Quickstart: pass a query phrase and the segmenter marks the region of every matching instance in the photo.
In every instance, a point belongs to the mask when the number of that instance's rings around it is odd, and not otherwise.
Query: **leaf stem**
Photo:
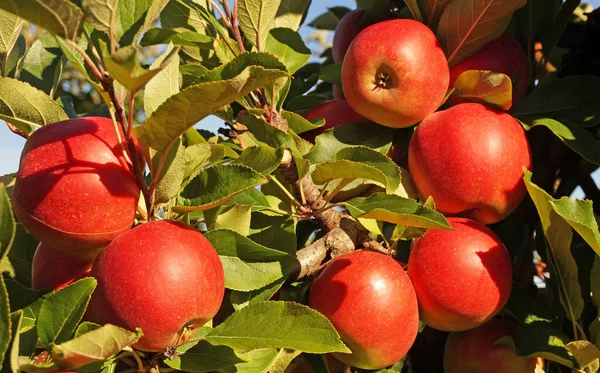
[[[243,53],[246,52],[246,51],[241,34],[237,21],[238,7],[238,0],[234,0],[234,7],[231,20],[233,31],[235,37],[241,52]]]
[[[140,357],[135,350],[134,350],[130,347],[126,347],[122,349],[125,351],[128,351],[136,361],[139,373],[144,373],[147,371],[146,370],[142,361]]]
[[[8,122],[5,122],[10,131],[26,139],[30,138],[29,137],[29,134],[24,131],[23,131],[12,124]]]
[[[269,175],[269,179],[272,181],[283,191],[293,204],[300,208],[303,208],[303,205],[299,203],[296,199],[283,184],[272,175]]]
[[[217,10],[221,17],[226,27],[231,28],[231,24],[229,19],[226,16],[218,5],[214,0],[210,0],[210,2],[215,9]]]

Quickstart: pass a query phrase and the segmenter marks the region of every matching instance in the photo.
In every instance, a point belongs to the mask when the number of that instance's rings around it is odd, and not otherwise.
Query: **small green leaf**
[[[67,115],[59,105],[43,92],[36,89],[26,83],[10,78],[0,77],[0,119],[7,121],[27,133],[31,133],[35,127],[39,127],[47,124],[69,119]]]
[[[51,295],[42,305],[40,310],[38,326],[38,333],[42,342],[47,345],[54,343],[61,343],[71,338],[87,307],[91,295],[95,288],[97,283],[95,279],[91,278],[88,278],[78,281],[66,287]]]
[[[297,249],[296,230],[296,225],[293,219],[289,215],[280,216],[269,214],[267,210],[263,212],[257,212],[253,214],[251,224],[249,238],[260,244],[289,254],[294,256]]]
[[[80,8],[72,2],[68,0],[2,0],[0,3],[0,8],[8,12],[16,15],[42,28],[55,35],[68,40],[75,40],[79,35],[84,19],[84,15]]]
[[[279,69],[266,69],[260,66],[250,66],[244,65],[253,54],[249,53],[238,58],[217,71],[207,74],[207,79],[215,77],[222,79],[215,81],[205,81],[191,86],[172,96],[151,115],[143,125],[135,127],[134,131],[140,140],[145,144],[159,151],[164,151],[172,145],[173,141],[198,122],[218,109],[244,96],[256,88],[261,87],[280,77],[287,76],[286,72]]]
[[[308,24],[308,26],[318,29],[329,30],[335,30],[342,17],[351,10],[347,8],[339,6],[340,7],[334,7],[328,8],[328,11],[320,15]]]
[[[232,291],[230,296],[230,300],[235,310],[238,310],[252,304],[259,302],[266,301],[270,300],[273,295],[277,293],[285,281],[285,277],[280,278],[272,283],[265,286],[259,289],[254,290],[246,292],[238,291]]]
[[[211,159],[213,154],[212,148],[217,146],[212,146],[207,143],[197,143],[192,145],[185,148],[185,178],[194,177],[200,171],[210,164]]]
[[[309,121],[300,115],[296,113],[284,110],[280,113],[288,122],[289,128],[295,132],[293,133],[300,134],[321,127],[325,124],[324,118],[319,119],[318,121],[314,122]]]
[[[8,346],[6,350],[6,354],[3,356],[4,360],[0,367],[0,372],[20,373],[19,364],[20,332],[21,328],[21,324],[23,317],[23,311],[19,310],[10,314],[10,327],[9,331],[10,333],[7,340]],[[0,361],[2,361],[1,356]]]
[[[600,109],[595,98],[600,96],[600,77],[585,75],[578,75],[561,78],[539,85],[514,108],[513,115],[522,121],[530,125],[546,119],[553,119],[559,122],[571,122],[580,126],[594,126],[600,123]]]
[[[152,15],[156,16],[157,12],[156,7],[151,7],[152,2],[156,2],[158,8],[165,5],[165,0],[121,0],[118,5],[115,20],[115,35],[119,45],[122,47],[133,43],[138,40],[135,39],[143,25],[148,25],[149,21],[146,19],[146,15],[152,16]],[[150,10],[154,10],[151,14]]]
[[[87,364],[105,360],[119,352],[124,348],[132,345],[139,340],[142,335],[141,329],[137,329],[134,333],[110,324],[107,324],[97,329],[92,330],[76,338],[69,341],[52,347],[51,355],[57,366],[63,369],[75,369]]]
[[[13,243],[16,233],[16,223],[10,203],[10,200],[3,183],[0,183],[0,261],[2,261],[7,255]]]
[[[570,342],[570,338],[561,332],[543,326],[535,325],[531,325],[519,329],[513,334],[512,338],[507,336],[502,338],[495,343],[502,344],[513,345],[518,356],[527,357],[534,356],[543,358],[570,367],[575,367],[574,359],[571,353],[565,346]]]
[[[272,24],[280,4],[280,0],[240,0],[238,3],[238,16],[240,27],[248,41],[257,47],[257,51],[262,51],[265,46],[265,42],[270,29],[272,28]]]
[[[341,73],[342,63],[332,63],[322,67],[319,73],[319,79],[337,86],[342,87]]]
[[[366,179],[371,181],[380,186],[385,188],[387,184],[387,179],[385,174],[376,168],[370,165],[353,161],[345,160],[341,160],[337,161],[327,162],[317,164],[311,176],[316,184],[324,184],[327,182],[338,179],[344,179],[346,183],[356,179]]]
[[[394,135],[394,130],[390,128],[370,123],[352,123],[338,126],[326,131],[316,138],[316,145],[306,157],[314,164],[335,160],[337,154],[341,149],[352,146],[365,146],[385,153],[391,146]]]
[[[232,61],[236,56],[242,54],[236,41],[230,38],[223,38],[214,40],[213,47],[217,56],[222,63],[228,63]]]
[[[169,367],[186,372],[199,373],[219,371],[239,363],[245,362],[245,360],[241,359],[232,348],[225,346],[214,346],[206,341],[202,340],[183,354],[172,360],[166,360],[164,361]]]
[[[353,216],[368,219],[373,219],[406,226],[422,228],[451,229],[450,225],[442,214],[413,200],[395,195],[389,195],[381,193],[376,193],[366,197],[360,197],[352,199],[344,203]]]
[[[277,169],[284,154],[284,150],[282,147],[275,149],[263,144],[259,144],[259,145],[246,148],[237,159],[232,162],[232,164],[240,164],[249,167],[266,176],[270,174]]]
[[[586,340],[576,340],[578,341],[573,341],[566,344],[566,348],[570,351],[574,358],[577,363],[577,366],[587,372],[597,372],[600,368],[600,351],[595,345],[590,342]]]
[[[296,32],[287,28],[274,28],[269,31],[266,41],[265,52],[271,53],[278,57],[284,64],[289,72],[293,74],[301,67],[305,65],[311,55],[311,51],[305,44],[300,35]]]
[[[153,0],[144,15],[144,23],[140,26],[132,40],[133,41],[140,40],[141,36],[150,29],[166,6],[167,6],[170,0]],[[137,28],[138,22],[134,26],[130,28],[131,31],[124,37],[122,41],[127,41],[131,32]]]
[[[225,283],[227,288],[240,291],[249,291],[259,289],[288,274],[296,262],[296,258],[283,252],[260,245],[245,237],[235,232],[227,230],[214,230],[206,234],[207,239],[212,243],[219,255],[225,271]]]
[[[51,34],[46,34],[35,41],[25,56],[20,73],[20,80],[29,83],[34,87],[43,91],[52,97],[60,81],[63,68],[63,54],[55,38]]]
[[[12,339],[12,330],[10,310],[9,299],[8,294],[4,280],[2,276],[0,276],[0,368],[2,368],[6,353],[8,351],[11,339]]]
[[[248,236],[250,227],[252,206],[234,205],[224,207],[222,211],[219,211],[214,224],[214,229],[227,229],[238,233],[244,236]]]
[[[129,91],[136,91],[142,88],[154,77],[171,63],[176,56],[179,50],[178,48],[172,49],[168,55],[164,57],[160,64],[152,66],[147,70],[142,67],[138,59],[138,51],[134,46],[129,46],[120,49],[113,54],[104,58],[104,62],[109,73]]]
[[[110,31],[114,26],[119,0],[81,0],[81,6],[86,16],[86,21],[96,29],[104,31]]]
[[[561,296],[560,299],[562,305],[568,318],[574,321],[579,320],[584,308],[584,301],[582,294],[581,287],[578,281],[578,266],[571,252],[572,231],[567,221],[554,211],[552,201],[552,197],[536,185],[532,183],[531,178],[532,174],[528,170],[524,169],[525,174],[524,179],[527,190],[535,205],[539,215],[548,246],[549,263],[554,270],[552,274],[556,274]]]
[[[440,20],[437,36],[445,51],[448,58],[449,65],[453,66],[475,53],[488,42],[500,36],[506,29],[512,17],[513,12],[525,5],[526,0],[484,0],[476,3],[470,0],[456,0],[450,2],[445,8]]]
[[[77,328],[75,334],[75,338],[82,336],[82,335],[92,331],[100,328],[102,326],[91,322],[84,321]]]
[[[207,48],[216,41],[213,37],[193,31],[176,30],[163,28],[154,28],[147,31],[140,42],[140,46],[148,46],[152,45],[173,43],[175,45],[195,47],[202,47]]]
[[[282,27],[291,29],[297,32],[302,22],[312,0],[281,0],[274,21],[274,27],[280,28]]]
[[[238,363],[233,366],[221,369],[219,373],[261,373],[269,371],[270,366],[275,358],[276,358],[279,350],[272,348],[265,349],[261,349],[253,350],[243,354],[237,354],[246,361]]]
[[[386,183],[383,185],[389,195],[390,194],[397,190],[400,185],[401,177],[399,168],[390,158],[379,152],[370,148],[362,146],[355,147],[348,147],[341,150],[336,154],[337,160],[346,160],[366,164],[377,169],[383,173],[386,178]]]
[[[174,46],[170,44],[167,50],[151,64],[150,69],[159,69],[166,58],[171,57],[171,62],[163,69],[156,74],[146,85],[144,91],[144,110],[146,117],[150,116],[153,112],[171,96],[179,92],[179,55],[170,56]]]
[[[0,10],[0,53],[5,54],[10,52],[17,41],[20,34],[23,23],[24,20],[13,14]]]
[[[155,198],[157,203],[165,203],[175,196],[176,196],[179,191],[185,176],[186,161],[185,156],[185,150],[180,139],[178,139],[168,153],[164,158],[160,176],[156,179],[157,181],[155,190],[156,194]],[[152,163],[153,177],[163,156],[163,154],[159,152],[155,152],[151,150],[151,153],[155,153],[152,158]]]
[[[340,339],[338,334],[327,318],[306,306],[290,302],[260,302],[248,306],[234,313],[220,325],[210,331],[206,338],[211,344],[228,346],[240,352],[263,348],[286,348],[313,353],[342,352],[351,352]]]
[[[217,206],[226,202],[235,195],[242,192],[268,182],[265,177],[250,168],[240,165],[217,165],[204,170],[197,176],[191,180],[181,193],[178,199],[178,205],[173,209],[181,211],[206,210]]]
[[[503,110],[508,110],[512,105],[512,84],[511,79],[507,75],[487,70],[467,70],[460,74],[455,82],[452,96],[456,96],[466,100],[482,103],[497,107]]]
[[[14,271],[14,278],[23,284],[30,285],[31,283],[32,260],[36,249],[39,243],[37,240],[26,231],[22,224],[17,223],[15,236],[7,257],[11,264]]]
[[[570,226],[577,231],[577,232],[599,256],[600,254],[600,234],[597,222],[592,207],[593,202],[567,197],[562,198],[551,202],[552,207],[557,214],[567,221]]]

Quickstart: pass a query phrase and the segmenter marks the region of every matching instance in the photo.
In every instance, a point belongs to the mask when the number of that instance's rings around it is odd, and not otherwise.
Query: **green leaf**
[[[147,70],[142,67],[138,59],[138,51],[134,46],[129,46],[120,49],[116,52],[109,56],[106,56],[103,60],[109,73],[129,91],[136,91],[142,88],[154,77],[171,63],[176,56],[179,50],[178,48],[172,49],[167,56],[166,55],[160,64],[152,66]]]
[[[387,183],[387,179],[385,174],[376,168],[370,165],[353,161],[345,160],[341,160],[337,161],[327,162],[317,164],[311,175],[313,180],[317,184],[324,184],[327,182],[338,179],[344,179],[345,184],[353,180],[358,179],[366,179],[371,181],[380,186],[385,188]]]
[[[23,23],[23,20],[17,16],[13,14],[0,10],[0,53],[10,53],[18,38],[20,34]]]
[[[150,29],[166,6],[167,6],[170,0],[153,0],[144,16],[144,23],[140,26],[132,40],[132,42],[135,41],[140,40],[141,36],[149,29]],[[129,28],[134,31],[139,23],[138,22],[134,25],[134,27]],[[131,33],[129,32],[124,41],[127,41]]]
[[[526,0],[484,0],[477,2],[470,0],[453,0],[446,6],[440,20],[437,36],[445,51],[450,66],[455,65],[475,53],[488,42],[502,35],[506,29],[512,17],[513,12],[525,5]]]
[[[391,146],[394,135],[394,130],[390,128],[370,123],[351,123],[334,127],[333,129],[327,130],[316,138],[316,144],[306,158],[313,164],[335,160],[337,154],[341,149],[352,146],[365,146],[385,153]]]
[[[11,319],[9,301],[8,293],[2,276],[0,276],[0,368],[2,368],[6,353],[8,351],[11,339],[13,334],[12,331]]]
[[[51,34],[46,34],[35,41],[25,56],[20,73],[20,79],[36,88],[41,90],[52,97],[60,80],[63,68],[63,62],[62,60],[63,54],[55,38]]]
[[[284,64],[289,72],[293,74],[301,67],[305,65],[311,55],[311,51],[305,44],[300,35],[296,32],[287,28],[272,28],[268,34],[266,40],[265,52],[271,53],[278,57]]]
[[[345,14],[351,10],[347,8],[339,6],[340,7],[336,7],[328,8],[328,11],[320,15],[308,24],[308,26],[318,29],[330,30],[334,31],[337,25]]]
[[[83,56],[71,45],[65,42],[64,40],[57,37],[56,40],[64,55],[68,60],[72,62],[74,67],[100,92],[102,91],[102,87],[97,81],[96,77],[88,71],[88,68],[85,63]],[[88,47],[87,38],[80,38],[77,43],[80,48],[84,50]]]
[[[284,110],[280,113],[288,122],[289,127],[295,134],[300,134],[321,127],[325,124],[324,118],[319,119],[318,121],[314,122],[309,121],[300,115],[296,113]]]
[[[178,199],[178,206],[174,207],[175,210],[181,211],[206,210],[217,206],[224,203],[237,194],[267,182],[265,177],[250,168],[240,165],[217,165],[204,170],[197,176],[191,180],[181,193]]]
[[[83,321],[77,328],[75,334],[75,338],[82,336],[82,335],[92,331],[100,328],[102,326],[91,322]]]
[[[513,115],[519,119],[531,125],[537,121],[550,118],[560,122],[564,121],[571,122],[583,126],[594,126],[600,123],[600,109],[595,98],[600,96],[600,77],[585,75],[579,75],[558,79],[539,85],[514,108]]]
[[[442,214],[413,200],[395,195],[388,195],[381,193],[376,193],[366,197],[358,197],[345,202],[344,204],[351,214],[356,217],[368,219],[373,219],[406,226],[422,228],[451,229],[450,225]]]
[[[296,225],[293,219],[289,216],[278,216],[270,214],[266,212],[258,212],[253,214],[251,224],[249,238],[260,244],[289,254],[294,256],[297,249],[296,230]]]
[[[580,0],[567,0],[563,2],[561,0],[562,5],[552,24],[548,31],[543,34],[540,41],[543,47],[544,56],[549,56],[557,44],[571,20],[574,12],[577,9],[581,2]]]
[[[584,302],[582,295],[581,287],[578,281],[578,266],[571,252],[572,231],[567,221],[555,212],[552,205],[553,199],[543,190],[531,182],[532,173],[524,169],[525,174],[524,179],[527,190],[533,201],[538,212],[546,239],[548,251],[549,263],[552,267],[557,278],[559,289],[561,295],[560,300],[565,310],[566,315],[570,320],[577,321],[583,312]]]
[[[36,249],[39,243],[37,240],[26,231],[22,224],[18,223],[16,226],[16,233],[10,250],[8,254],[8,258],[15,272],[14,277],[17,281],[27,285],[31,285],[32,260]]]
[[[456,96],[471,101],[478,102],[494,106],[503,110],[508,110],[512,105],[512,83],[510,77],[504,74],[486,70],[467,70],[460,74],[455,82],[452,96]]]
[[[587,372],[597,372],[600,368],[600,351],[595,345],[590,342],[586,340],[576,340],[578,341],[573,341],[566,344],[566,348],[571,352],[579,368]]]
[[[84,19],[84,15],[80,8],[68,0],[0,0],[0,8],[8,12],[16,15],[40,27],[45,29],[52,34],[68,40],[75,40],[79,35]]]
[[[220,373],[261,373],[269,371],[270,366],[275,358],[276,358],[279,350],[273,348],[253,350],[243,354],[237,354],[247,361],[238,363],[231,367],[224,368],[220,370]]]
[[[185,154],[185,150],[180,139],[178,139],[168,153],[164,158],[160,176],[158,176],[155,190],[156,194],[155,198],[157,203],[165,203],[175,196],[176,196],[180,189],[185,176],[186,163]],[[157,152],[152,158],[152,163],[153,177],[163,156],[163,153]],[[151,149],[151,153],[154,153]]]
[[[274,21],[274,27],[279,28],[283,27],[298,31],[299,28],[305,15],[308,10],[311,0],[281,0]]]
[[[600,166],[600,141],[595,138],[592,134],[579,126],[566,121],[562,123],[552,119],[546,118],[544,119],[535,119],[531,125],[520,121],[521,125],[527,130],[537,126],[544,126],[551,130],[563,143],[589,161]]]
[[[337,86],[342,87],[341,73],[342,63],[332,63],[322,67],[319,73],[319,79]]]
[[[339,151],[336,156],[337,160],[346,160],[366,164],[377,169],[383,173],[386,178],[386,183],[383,184],[387,193],[392,193],[399,187],[401,179],[400,170],[398,166],[389,158],[383,154],[370,148],[362,146],[355,147],[348,147]]]
[[[16,222],[12,210],[9,197],[6,191],[4,184],[0,182],[0,262],[7,256],[15,238],[16,232]]]
[[[411,14],[413,19],[420,22],[423,22],[423,16],[420,9],[419,8],[418,4],[418,0],[403,0]]]
[[[182,46],[201,47],[207,48],[216,41],[213,37],[193,31],[188,31],[159,28],[154,28],[147,31],[140,42],[140,46],[147,46],[161,44],[167,44],[171,43]]]
[[[227,230],[214,230],[206,234],[207,239],[213,244],[221,259],[225,273],[225,283],[227,288],[240,291],[249,291],[259,289],[288,274],[296,262],[296,258],[283,252],[260,245],[245,237],[235,232]]]
[[[559,363],[568,367],[574,367],[574,360],[572,355],[566,346],[570,341],[569,337],[558,331],[545,327],[537,325],[531,325],[519,329],[513,334],[512,338],[508,336],[502,338],[495,343],[502,344],[513,345],[518,356],[527,357],[535,356]]]
[[[239,164],[244,165],[266,176],[270,174],[277,169],[283,157],[284,152],[284,148],[282,147],[275,149],[264,144],[260,144],[258,145],[249,147],[244,150],[237,159],[232,162],[232,164]]]
[[[266,39],[280,5],[280,0],[238,0],[238,16],[240,27],[246,38],[250,43],[257,47],[257,51],[262,51],[265,46]]]
[[[6,58],[4,65],[5,72],[5,76],[10,77],[15,77],[18,64],[22,61],[23,57],[26,53],[27,48],[27,44],[25,38],[21,33],[18,37],[16,42],[11,50],[6,57],[1,52],[0,55],[1,58]]]
[[[146,85],[144,91],[144,112],[147,117],[151,115],[154,111],[170,97],[179,92],[179,62],[180,60],[178,55],[173,55],[170,63],[153,77]],[[151,64],[150,69],[159,69],[161,64],[170,56],[174,48],[171,43],[167,50]]]
[[[81,6],[86,16],[86,21],[96,29],[104,31],[108,31],[115,32],[111,29],[114,27],[118,3],[119,5],[119,0],[81,0]]]
[[[47,124],[69,119],[61,107],[47,95],[26,83],[10,78],[0,77],[0,119],[7,121],[27,133],[33,132],[34,127],[39,127]]]
[[[0,368],[0,372],[7,372],[18,373],[20,372],[18,358],[19,360],[20,334],[21,324],[23,317],[23,312],[19,310],[10,314],[10,334],[7,340],[8,346],[6,350],[6,355],[4,355],[4,360]],[[0,356],[0,362],[2,359]]]
[[[115,19],[115,34],[119,45],[123,47],[133,43],[136,41],[134,38],[138,33],[143,25],[147,25],[148,23],[146,16],[152,8],[150,3],[159,2],[158,6],[163,5],[164,7],[164,0],[121,0],[118,5],[117,12]],[[157,13],[155,8],[154,15]]]
[[[417,0],[418,5],[422,13],[423,18],[423,22],[433,30],[436,30],[440,19],[445,9],[452,0]]]
[[[206,338],[211,344],[228,346],[238,351],[247,351],[262,348],[288,348],[313,353],[342,352],[351,352],[340,339],[338,334],[327,318],[306,306],[290,302],[260,302],[246,307],[234,313],[220,325],[210,331]]]
[[[583,200],[567,197],[562,197],[564,198],[550,202],[554,211],[566,221],[586,242],[599,256],[600,254],[600,234],[597,222],[593,212],[592,201]]]
[[[269,372],[274,373],[283,373],[287,371],[287,369],[295,358],[303,352],[291,349],[280,349],[276,357],[270,365],[269,368]]]
[[[107,324],[99,328],[88,332],[72,340],[52,347],[51,355],[57,366],[63,369],[74,369],[94,362],[103,361],[121,351],[123,348],[131,346],[138,341],[142,334],[141,330],[137,329],[134,333],[110,324]]]
[[[230,38],[223,38],[214,40],[213,47],[217,56],[222,63],[228,63],[232,61],[236,56],[242,54],[236,41]]]
[[[249,233],[251,218],[252,206],[234,205],[223,207],[219,212],[214,223],[214,229],[227,229],[233,231],[247,237]]]
[[[232,348],[225,346],[214,346],[206,341],[202,340],[183,354],[172,360],[163,361],[170,367],[182,371],[195,373],[212,372],[227,368],[239,363],[245,362]]]
[[[238,310],[252,304],[259,302],[266,301],[270,300],[273,295],[279,290],[285,281],[285,277],[280,278],[272,283],[265,286],[259,289],[254,290],[246,292],[238,291],[231,291],[230,300],[235,310]]]
[[[217,71],[204,75],[210,78],[216,76],[221,79],[214,81],[205,81],[195,84],[172,96],[151,115],[142,126],[136,126],[134,130],[140,141],[154,149],[164,151],[170,147],[174,141],[188,129],[207,116],[213,113],[220,108],[244,96],[256,88],[261,87],[280,77],[286,76],[286,72],[279,69],[270,69],[259,66],[248,66],[244,64],[255,54],[248,53],[237,58]],[[260,60],[260,56],[254,56]]]
[[[213,154],[210,144],[206,143],[197,143],[192,145],[185,148],[185,178],[194,177],[201,170],[205,168],[209,164]]]
[[[39,316],[38,329],[38,333],[42,342],[47,345],[54,343],[61,343],[71,338],[87,307],[91,295],[95,288],[97,283],[95,279],[91,278],[87,278],[78,281],[66,287],[51,295],[42,305]]]

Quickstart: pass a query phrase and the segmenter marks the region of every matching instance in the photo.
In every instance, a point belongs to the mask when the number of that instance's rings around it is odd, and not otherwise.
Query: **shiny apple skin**
[[[326,130],[347,123],[369,122],[370,121],[354,111],[344,99],[334,99],[325,102],[308,111],[304,116],[305,119],[310,120],[316,120],[321,118],[325,118],[325,124],[321,127],[302,133],[300,136],[304,139],[314,144],[317,138],[315,137],[321,134]]]

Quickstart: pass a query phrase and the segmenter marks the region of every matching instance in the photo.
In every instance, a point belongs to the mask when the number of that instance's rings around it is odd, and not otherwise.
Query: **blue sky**
[[[0,175],[15,172],[18,168],[19,157],[25,141],[19,136],[12,134],[7,128],[4,122],[0,120]],[[313,0],[307,18],[307,23],[330,7],[337,6],[345,6],[351,8],[355,7],[355,1],[331,0]],[[210,130],[214,132],[222,124],[217,118],[211,116],[200,122],[196,127]],[[304,38],[314,30],[303,25],[300,32]],[[589,0],[584,2],[590,3],[595,7],[600,6],[600,0]],[[600,172],[597,170],[595,177],[597,184],[600,177]],[[581,191],[576,191],[575,195],[582,196]]]

